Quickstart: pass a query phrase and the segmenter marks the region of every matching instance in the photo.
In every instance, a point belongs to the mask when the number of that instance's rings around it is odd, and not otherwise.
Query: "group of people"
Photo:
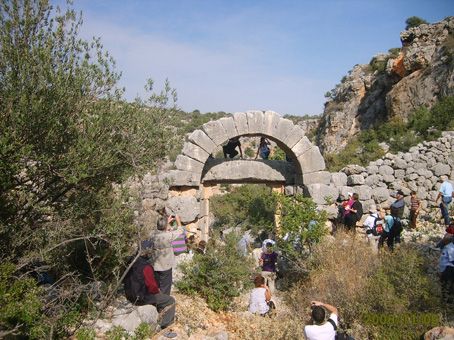
[[[224,158],[229,157],[231,160],[239,154],[240,154],[240,158],[243,158],[243,154],[239,137],[235,137],[230,139],[229,139],[227,143],[223,146],[223,150]],[[263,159],[268,159],[271,151],[270,147],[271,143],[265,137],[261,137],[255,158],[256,160],[259,156]],[[236,149],[238,148],[239,152]]]

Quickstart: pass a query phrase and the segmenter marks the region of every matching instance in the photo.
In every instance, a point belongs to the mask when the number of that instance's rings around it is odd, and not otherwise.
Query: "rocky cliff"
[[[339,151],[345,147],[349,139],[360,131],[374,126],[393,117],[399,117],[405,120],[417,109],[422,106],[431,107],[442,97],[454,95],[454,17],[449,17],[438,23],[421,25],[402,32],[400,36],[402,48],[391,49],[389,53],[377,55],[366,65],[355,65],[336,87],[327,94],[328,99],[318,127],[317,143],[324,154]]]

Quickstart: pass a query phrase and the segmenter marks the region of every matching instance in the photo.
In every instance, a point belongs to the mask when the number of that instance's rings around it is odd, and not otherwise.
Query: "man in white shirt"
[[[448,177],[447,176],[443,176],[440,178],[444,181],[443,182],[440,187],[438,195],[435,201],[436,205],[441,198],[441,202],[439,206],[444,220],[445,225],[450,225],[449,206],[452,200],[454,193],[454,189],[452,184],[448,181]]]
[[[336,332],[338,324],[338,312],[337,308],[331,305],[323,303],[319,301],[312,301],[311,304],[313,325],[306,325],[304,329],[306,340],[335,340]],[[327,321],[325,321],[325,309],[330,313],[329,317]]]

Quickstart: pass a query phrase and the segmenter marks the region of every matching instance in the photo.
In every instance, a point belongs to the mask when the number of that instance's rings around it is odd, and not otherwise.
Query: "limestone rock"
[[[199,213],[200,209],[200,205],[196,198],[191,196],[176,196],[170,198],[167,202],[167,207],[175,214],[179,215],[181,219],[182,223],[189,223],[194,221],[197,217]]]
[[[337,188],[322,184],[311,184],[306,186],[307,194],[313,199],[315,203],[323,205],[327,203],[327,200],[334,200],[338,197],[339,191]]]
[[[344,167],[341,171],[345,173],[347,176],[352,175],[357,175],[367,171],[366,170],[364,167],[357,165],[349,165],[345,167]]]
[[[424,340],[439,340],[437,339],[444,340],[454,340],[454,328],[450,327],[446,327],[440,326],[431,329],[424,334]]]
[[[337,172],[339,173],[332,173],[331,176],[331,182],[332,182],[334,186],[338,187],[347,185],[347,176],[346,174],[342,172]]]
[[[447,164],[437,163],[432,169],[435,175],[435,176],[450,175],[451,171],[451,167]]]

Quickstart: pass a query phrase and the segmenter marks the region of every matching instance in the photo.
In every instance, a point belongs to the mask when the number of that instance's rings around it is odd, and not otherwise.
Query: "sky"
[[[368,63],[374,55],[401,46],[399,35],[405,28],[405,20],[411,16],[419,16],[429,22],[437,22],[454,13],[454,0],[446,0],[258,0],[74,0],[73,8],[82,12],[84,22],[81,32],[83,38],[100,37],[105,48],[113,55],[122,74],[120,85],[126,88],[125,97],[131,101],[137,96],[146,97],[144,86],[148,78],[154,79],[156,91],[162,89],[165,79],[178,91],[178,107],[189,112],[197,109],[203,112],[261,110],[272,110],[282,114],[303,115],[322,114],[325,100],[324,94],[333,88],[354,65]]]

